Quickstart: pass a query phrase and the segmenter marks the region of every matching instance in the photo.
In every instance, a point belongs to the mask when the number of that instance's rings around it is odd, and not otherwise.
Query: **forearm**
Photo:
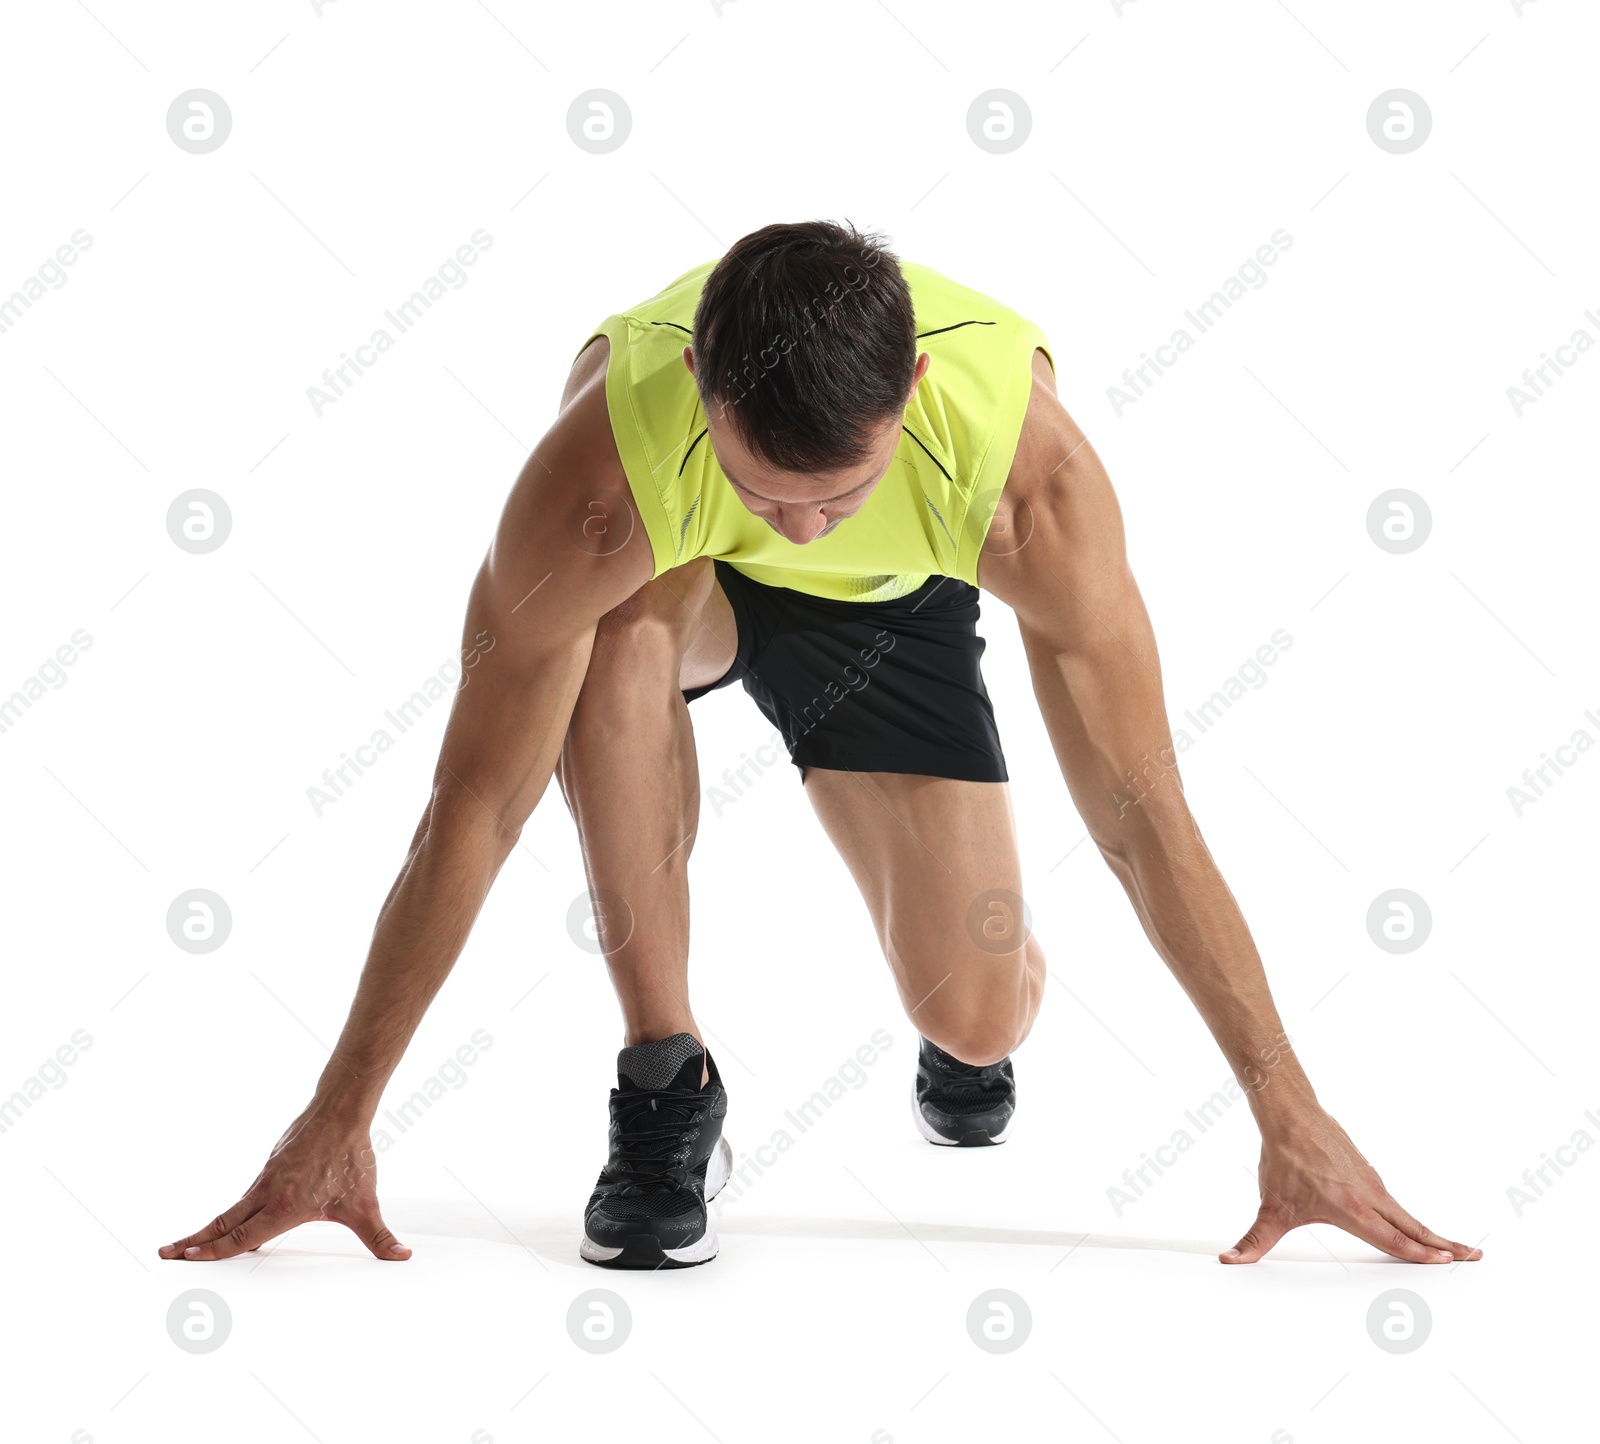
[[[438,816],[437,802],[430,802],[412,849],[381,912],[346,1023],[319,1080],[313,1108],[369,1121],[388,1081],[422,1019],[458,959],[494,879],[515,840],[488,814]]]
[[[1213,860],[1174,776],[1123,810],[1123,816],[1099,830],[1099,849],[1127,893],[1149,939],[1195,1005],[1248,1096],[1263,1132],[1302,1106],[1316,1106],[1316,1097],[1285,1035],[1255,944],[1238,906]]]
[[[1187,807],[1159,686],[1154,645],[1141,610],[1131,619],[1118,617],[1120,633],[1070,651],[1062,650],[1042,627],[1022,626],[1037,697],[1068,788],[1100,852],[1122,884],[1148,937],[1197,1008],[1246,1093],[1263,1132],[1301,1105],[1317,1106],[1314,1094],[1285,1036],[1253,938]]]
[[[523,669],[495,668],[488,656],[458,698],[443,742],[432,793],[405,862],[381,909],[348,1019],[317,1085],[313,1111],[366,1122],[374,1115],[380,1096],[415,1031],[461,953],[490,888],[553,775],[586,669],[592,631],[557,645]]]

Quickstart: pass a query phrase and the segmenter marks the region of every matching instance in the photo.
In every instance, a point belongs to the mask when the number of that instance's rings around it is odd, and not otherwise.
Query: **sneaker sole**
[[[939,1133],[929,1124],[920,1107],[915,1080],[913,1077],[910,1098],[912,1115],[916,1128],[924,1139],[939,1146],[964,1147],[978,1147],[1002,1144],[1008,1136],[1013,1119],[1008,1120],[1005,1127],[993,1134],[985,1130],[974,1130],[964,1134],[959,1138],[950,1138]]]
[[[580,1256],[586,1261],[597,1266],[619,1269],[650,1270],[691,1267],[711,1261],[720,1249],[712,1216],[708,1210],[706,1228],[701,1238],[679,1248],[663,1249],[654,1234],[643,1233],[631,1236],[622,1247],[598,1245],[585,1235],[580,1244]],[[718,1144],[707,1164],[705,1201],[708,1205],[724,1187],[731,1173],[732,1152],[726,1138],[719,1138]]]

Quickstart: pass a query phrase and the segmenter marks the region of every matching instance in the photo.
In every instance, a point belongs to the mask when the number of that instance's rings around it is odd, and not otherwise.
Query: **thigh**
[[[728,598],[708,559],[700,558],[695,565],[703,564],[705,573],[710,574],[710,584],[694,614],[695,622],[680,667],[679,687],[683,690],[711,688],[728,678],[730,672],[737,670],[739,637],[736,619]]]
[[[655,661],[677,659],[679,688],[718,686],[735,666],[739,635],[732,607],[717,579],[711,558],[698,558],[654,577],[599,620],[590,661],[590,680],[599,670],[609,682],[636,679],[641,665],[654,666]]]
[[[807,767],[803,774],[805,789],[819,818],[861,890],[907,1010],[914,1022],[951,1014],[967,1018],[1012,1005],[1028,971],[1043,968],[1042,952],[1027,925],[1008,784],[884,772],[853,772]]]

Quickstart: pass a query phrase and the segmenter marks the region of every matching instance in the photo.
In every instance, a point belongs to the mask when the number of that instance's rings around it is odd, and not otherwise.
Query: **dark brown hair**
[[[744,445],[772,467],[793,472],[831,471],[861,462],[869,435],[902,412],[910,394],[916,359],[915,323],[910,292],[895,255],[874,235],[828,221],[771,224],[742,238],[722,257],[705,282],[694,317],[693,340],[696,381],[705,410],[732,424]]]

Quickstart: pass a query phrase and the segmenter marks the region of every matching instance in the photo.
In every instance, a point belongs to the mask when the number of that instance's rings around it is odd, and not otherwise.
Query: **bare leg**
[[[1001,1060],[1027,1036],[1042,1000],[1046,964],[1041,947],[1019,918],[1021,879],[1008,786],[896,773],[838,771],[812,767],[805,770],[805,787],[815,811],[861,889],[908,1015],[921,1034],[959,1060],[979,1067]]]
[[[736,635],[733,615],[708,559],[700,559],[657,577],[600,622],[588,670],[563,747],[556,775],[578,828],[602,948],[624,1016],[624,1043],[631,1046],[685,1032],[700,1036],[688,1003],[689,906],[687,865],[698,823],[699,785],[692,725],[680,689],[708,684],[723,676],[734,659]]]

